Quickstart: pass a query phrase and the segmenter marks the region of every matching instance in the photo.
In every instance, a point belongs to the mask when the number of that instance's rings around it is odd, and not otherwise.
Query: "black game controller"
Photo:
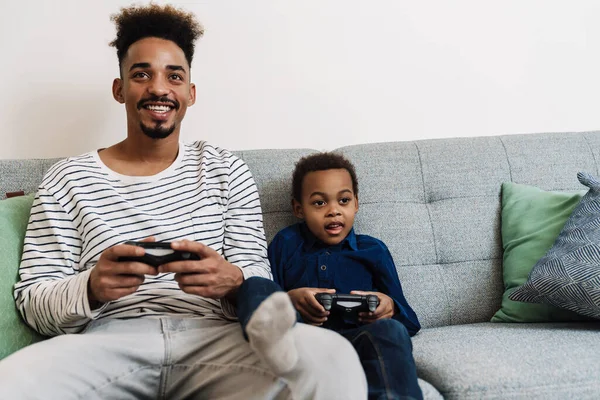
[[[137,261],[155,267],[171,262],[187,260],[199,260],[200,258],[197,254],[185,251],[172,250],[170,242],[146,242],[128,241],[123,244],[133,245],[141,247],[145,249],[145,253],[144,256],[134,257],[119,257],[118,261]]]
[[[374,312],[379,304],[379,298],[375,295],[366,295],[318,293],[315,296],[318,302],[323,306],[326,311],[342,314],[343,319],[358,320],[358,313],[363,312]]]

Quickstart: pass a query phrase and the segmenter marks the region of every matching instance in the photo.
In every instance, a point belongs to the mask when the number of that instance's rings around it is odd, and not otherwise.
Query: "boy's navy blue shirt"
[[[304,222],[290,226],[280,231],[269,245],[268,254],[275,282],[287,291],[303,287],[332,288],[338,293],[347,294],[354,290],[369,291],[378,291],[391,297],[396,304],[396,312],[393,317],[404,325],[412,337],[420,330],[420,324],[416,315],[405,299],[391,254],[383,242],[368,235],[356,235],[353,228],[346,238],[338,245],[330,246],[323,243],[312,234]],[[344,329],[354,327],[345,325]]]

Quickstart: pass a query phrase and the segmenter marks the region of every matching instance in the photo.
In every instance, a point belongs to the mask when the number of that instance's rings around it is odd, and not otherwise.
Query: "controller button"
[[[325,271],[327,269],[326,265],[321,265],[320,269],[323,271]]]

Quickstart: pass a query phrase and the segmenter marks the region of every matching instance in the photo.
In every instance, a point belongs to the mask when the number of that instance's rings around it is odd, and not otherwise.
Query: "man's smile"
[[[149,104],[145,106],[144,105],[143,109],[146,114],[148,114],[151,119],[157,121],[166,121],[169,117],[174,109],[174,107],[166,105],[157,105]]]
[[[142,110],[149,115],[151,119],[158,121],[164,121],[168,119],[172,111],[179,109],[179,104],[176,100],[172,100],[167,98],[157,98],[153,99],[144,99],[138,102],[137,109]]]

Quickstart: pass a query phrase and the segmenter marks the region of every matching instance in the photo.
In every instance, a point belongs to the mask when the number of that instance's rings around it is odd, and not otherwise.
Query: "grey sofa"
[[[393,255],[406,296],[420,318],[423,330],[413,338],[414,353],[425,398],[470,399],[491,398],[514,399],[600,399],[600,323],[501,324],[488,322],[500,306],[503,289],[502,272],[502,247],[500,231],[500,190],[502,182],[509,181],[536,186],[546,190],[583,190],[575,175],[580,170],[600,176],[600,132],[513,135],[355,145],[338,149],[355,163],[359,177],[360,209],[356,221],[356,231],[378,237],[386,243]],[[295,162],[312,149],[262,150],[236,152],[248,163],[259,186],[268,241],[280,229],[295,221],[290,210],[290,176]],[[35,190],[44,172],[55,160],[0,160],[0,193],[21,190],[31,192]]]

